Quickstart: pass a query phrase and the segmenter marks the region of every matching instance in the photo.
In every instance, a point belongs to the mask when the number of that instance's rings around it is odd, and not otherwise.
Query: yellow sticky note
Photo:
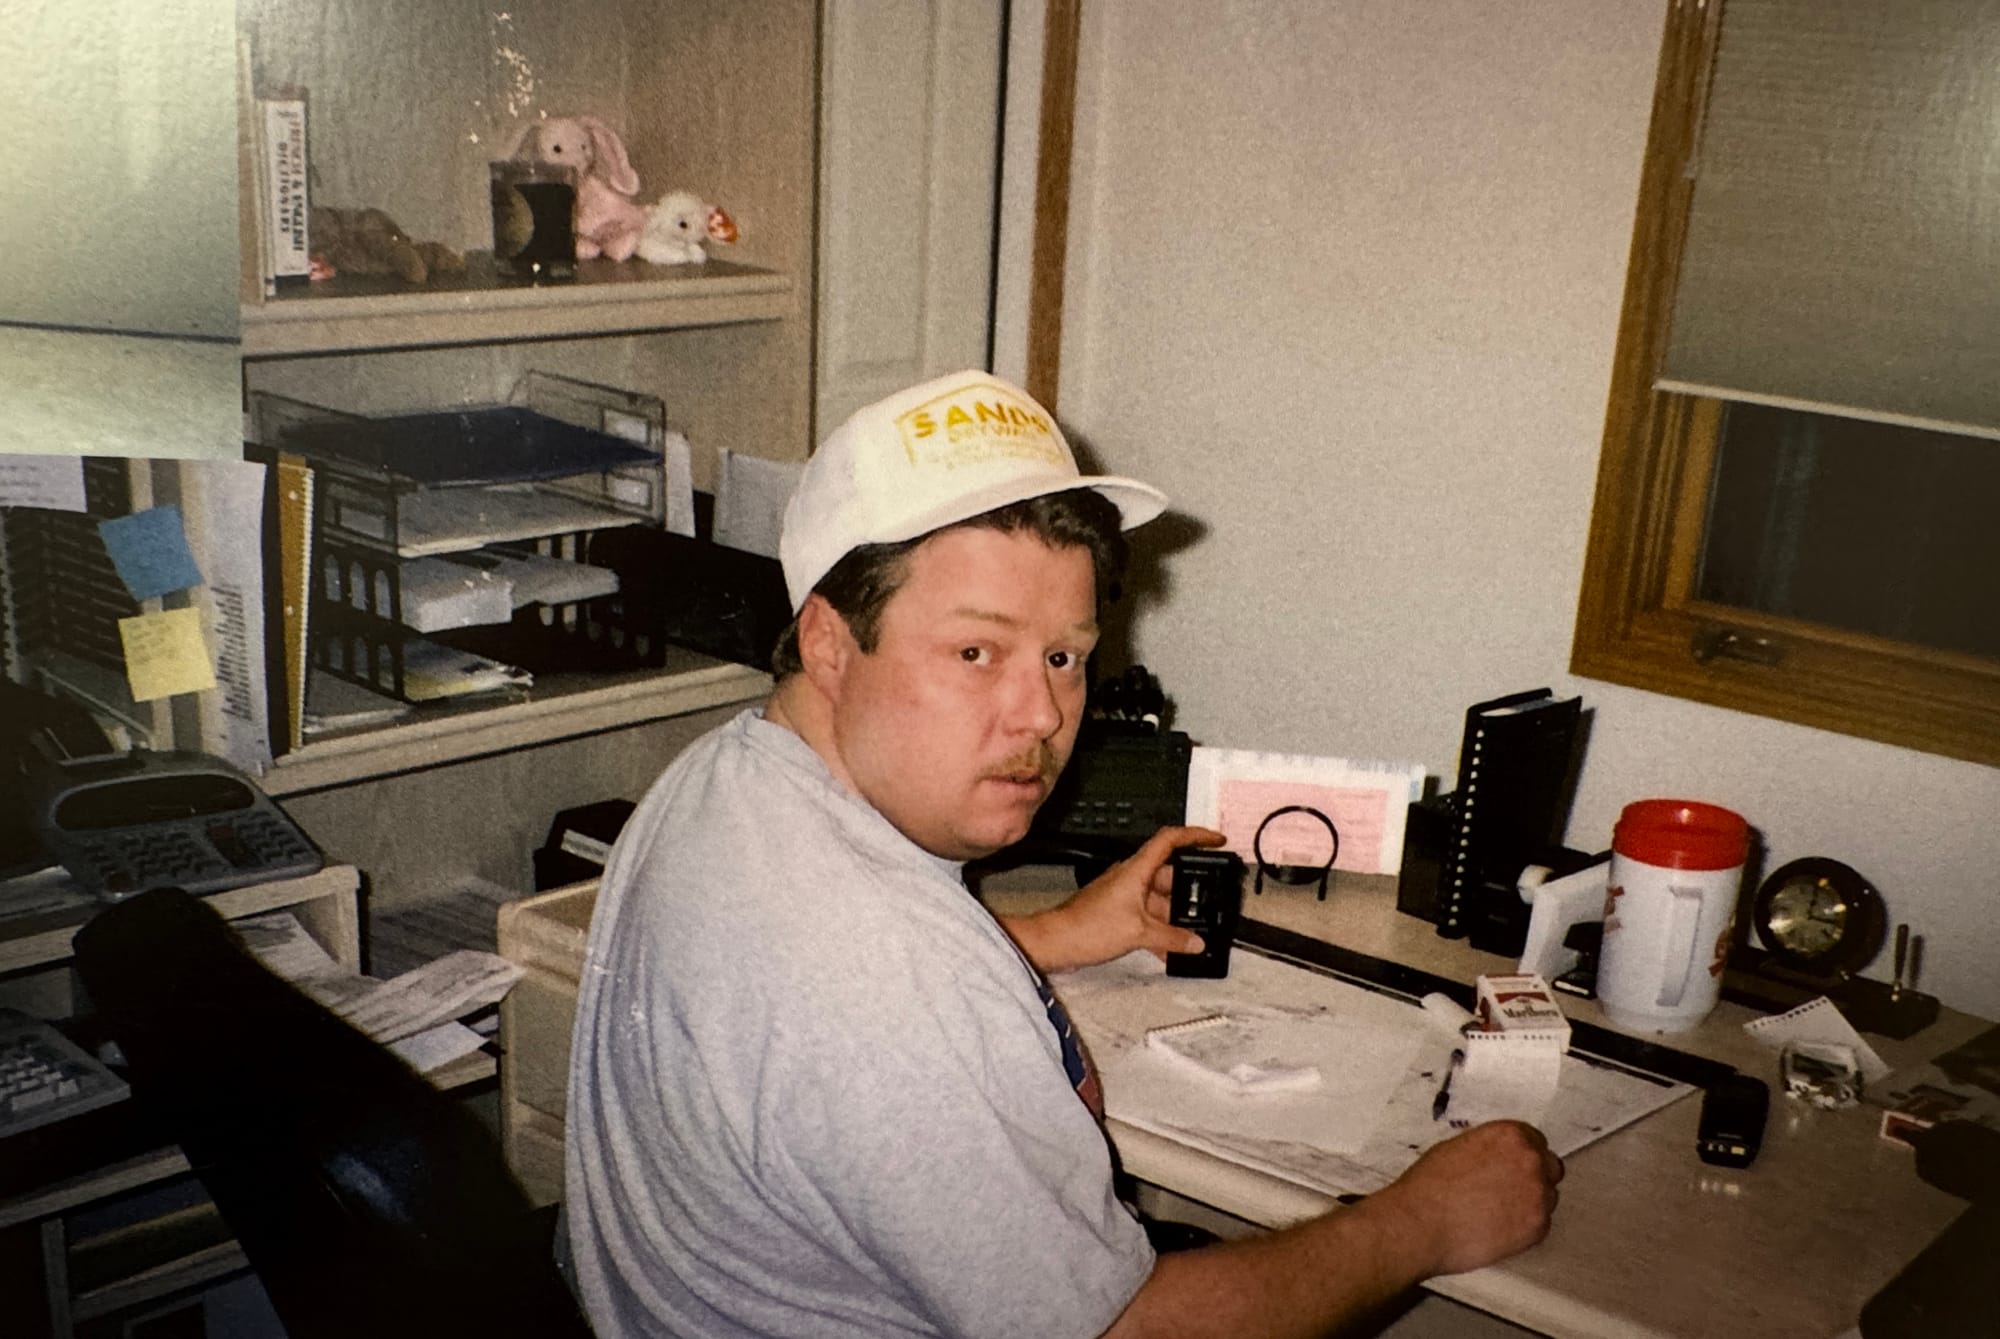
[[[125,656],[127,676],[135,702],[150,701],[180,693],[200,691],[216,687],[213,666],[202,632],[199,610],[192,607],[120,619],[118,625]]]

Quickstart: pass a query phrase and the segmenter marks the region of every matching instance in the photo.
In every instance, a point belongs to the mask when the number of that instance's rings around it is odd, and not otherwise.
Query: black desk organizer
[[[406,651],[416,637],[534,673],[659,669],[671,644],[763,669],[791,613],[778,561],[712,543],[712,498],[695,496],[695,537],[664,531],[664,409],[656,398],[530,371],[504,406],[367,418],[266,394],[255,396],[264,451],[300,454],[312,466],[315,480],[308,622],[309,655],[315,668],[407,701]],[[509,622],[420,633],[404,625],[401,560],[475,551],[534,555],[608,568],[620,579],[615,594],[564,602],[526,605]],[[471,500],[473,511],[498,513],[523,495],[552,520],[439,537],[420,525],[441,503]]]
[[[320,563],[312,616],[314,665],[389,695],[403,697],[402,649],[415,635],[533,672],[611,671],[662,667],[669,644],[759,669],[769,669],[773,647],[792,616],[779,562],[771,558],[718,545],[707,537],[708,497],[696,494],[698,535],[690,538],[643,525],[548,537],[531,545],[493,545],[500,552],[537,552],[610,569],[620,578],[617,593],[589,600],[524,607],[510,622],[419,634],[403,626],[395,557],[322,539],[323,550],[337,563]]]
[[[590,537],[589,560],[619,573],[620,593],[609,602],[618,621],[650,645],[665,642],[729,661],[768,671],[775,643],[792,618],[780,562],[776,559],[716,544],[711,539],[712,498],[695,494],[697,534],[692,538],[645,527],[606,531]]]

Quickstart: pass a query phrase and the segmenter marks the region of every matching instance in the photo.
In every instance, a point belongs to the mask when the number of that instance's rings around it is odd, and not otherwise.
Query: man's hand
[[[1136,853],[1107,870],[1059,906],[1029,917],[1001,917],[1003,926],[1039,970],[1051,972],[1086,966],[1116,958],[1134,949],[1145,949],[1163,956],[1169,952],[1198,952],[1203,947],[1201,937],[1168,923],[1172,876],[1169,860],[1174,850],[1187,846],[1215,847],[1226,841],[1223,834],[1202,827],[1178,826],[1159,829]]]
[[[1541,1241],[1548,1232],[1564,1167],[1538,1130],[1521,1122],[1497,1121],[1475,1127],[1426,1151],[1395,1183],[1364,1202],[1372,1212],[1381,1211],[1393,1231],[1409,1230],[1411,1247],[1419,1252],[1421,1276],[1468,1271],[1499,1261]]]

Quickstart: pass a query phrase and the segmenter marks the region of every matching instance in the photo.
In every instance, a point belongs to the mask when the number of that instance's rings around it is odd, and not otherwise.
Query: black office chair
[[[142,894],[101,912],[75,936],[75,963],[103,1028],[125,1054],[134,1098],[180,1146],[242,1246],[292,1339],[376,1335],[589,1336],[553,1261],[553,1212],[533,1210],[484,1124],[385,1049],[261,965],[213,908],[175,888]]]
[[[2000,1131],[1966,1121],[1946,1121],[1910,1137],[1915,1149],[1915,1172],[1925,1182],[1971,1202],[1967,1209],[1865,1304],[1857,1326],[1864,1339],[1928,1339],[1932,1336],[1989,1335],[2000,1333],[2000,1292],[1993,1283],[1994,1264],[2000,1261]]]

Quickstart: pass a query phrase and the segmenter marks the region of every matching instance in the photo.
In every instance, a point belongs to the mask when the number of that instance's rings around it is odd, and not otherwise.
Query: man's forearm
[[[1391,1203],[1373,1200],[1267,1236],[1161,1256],[1152,1274],[1105,1339],[1145,1339],[1150,1336],[1308,1338],[1371,1314],[1434,1272],[1435,1253],[1420,1235],[1415,1221],[1397,1213]]]
[[[1352,1207],[1263,1238],[1164,1256],[1109,1334],[1113,1336],[1315,1336],[1369,1315],[1410,1287],[1435,1274],[1461,1272],[1494,1263],[1544,1239],[1564,1169],[1539,1133],[1521,1123],[1502,1121],[1478,1126],[1429,1149],[1398,1180]]]
[[[1067,933],[1061,907],[1024,915],[1003,915],[996,918],[1004,930],[1036,968],[1046,975],[1089,965],[1096,960],[1078,956],[1073,936]]]

